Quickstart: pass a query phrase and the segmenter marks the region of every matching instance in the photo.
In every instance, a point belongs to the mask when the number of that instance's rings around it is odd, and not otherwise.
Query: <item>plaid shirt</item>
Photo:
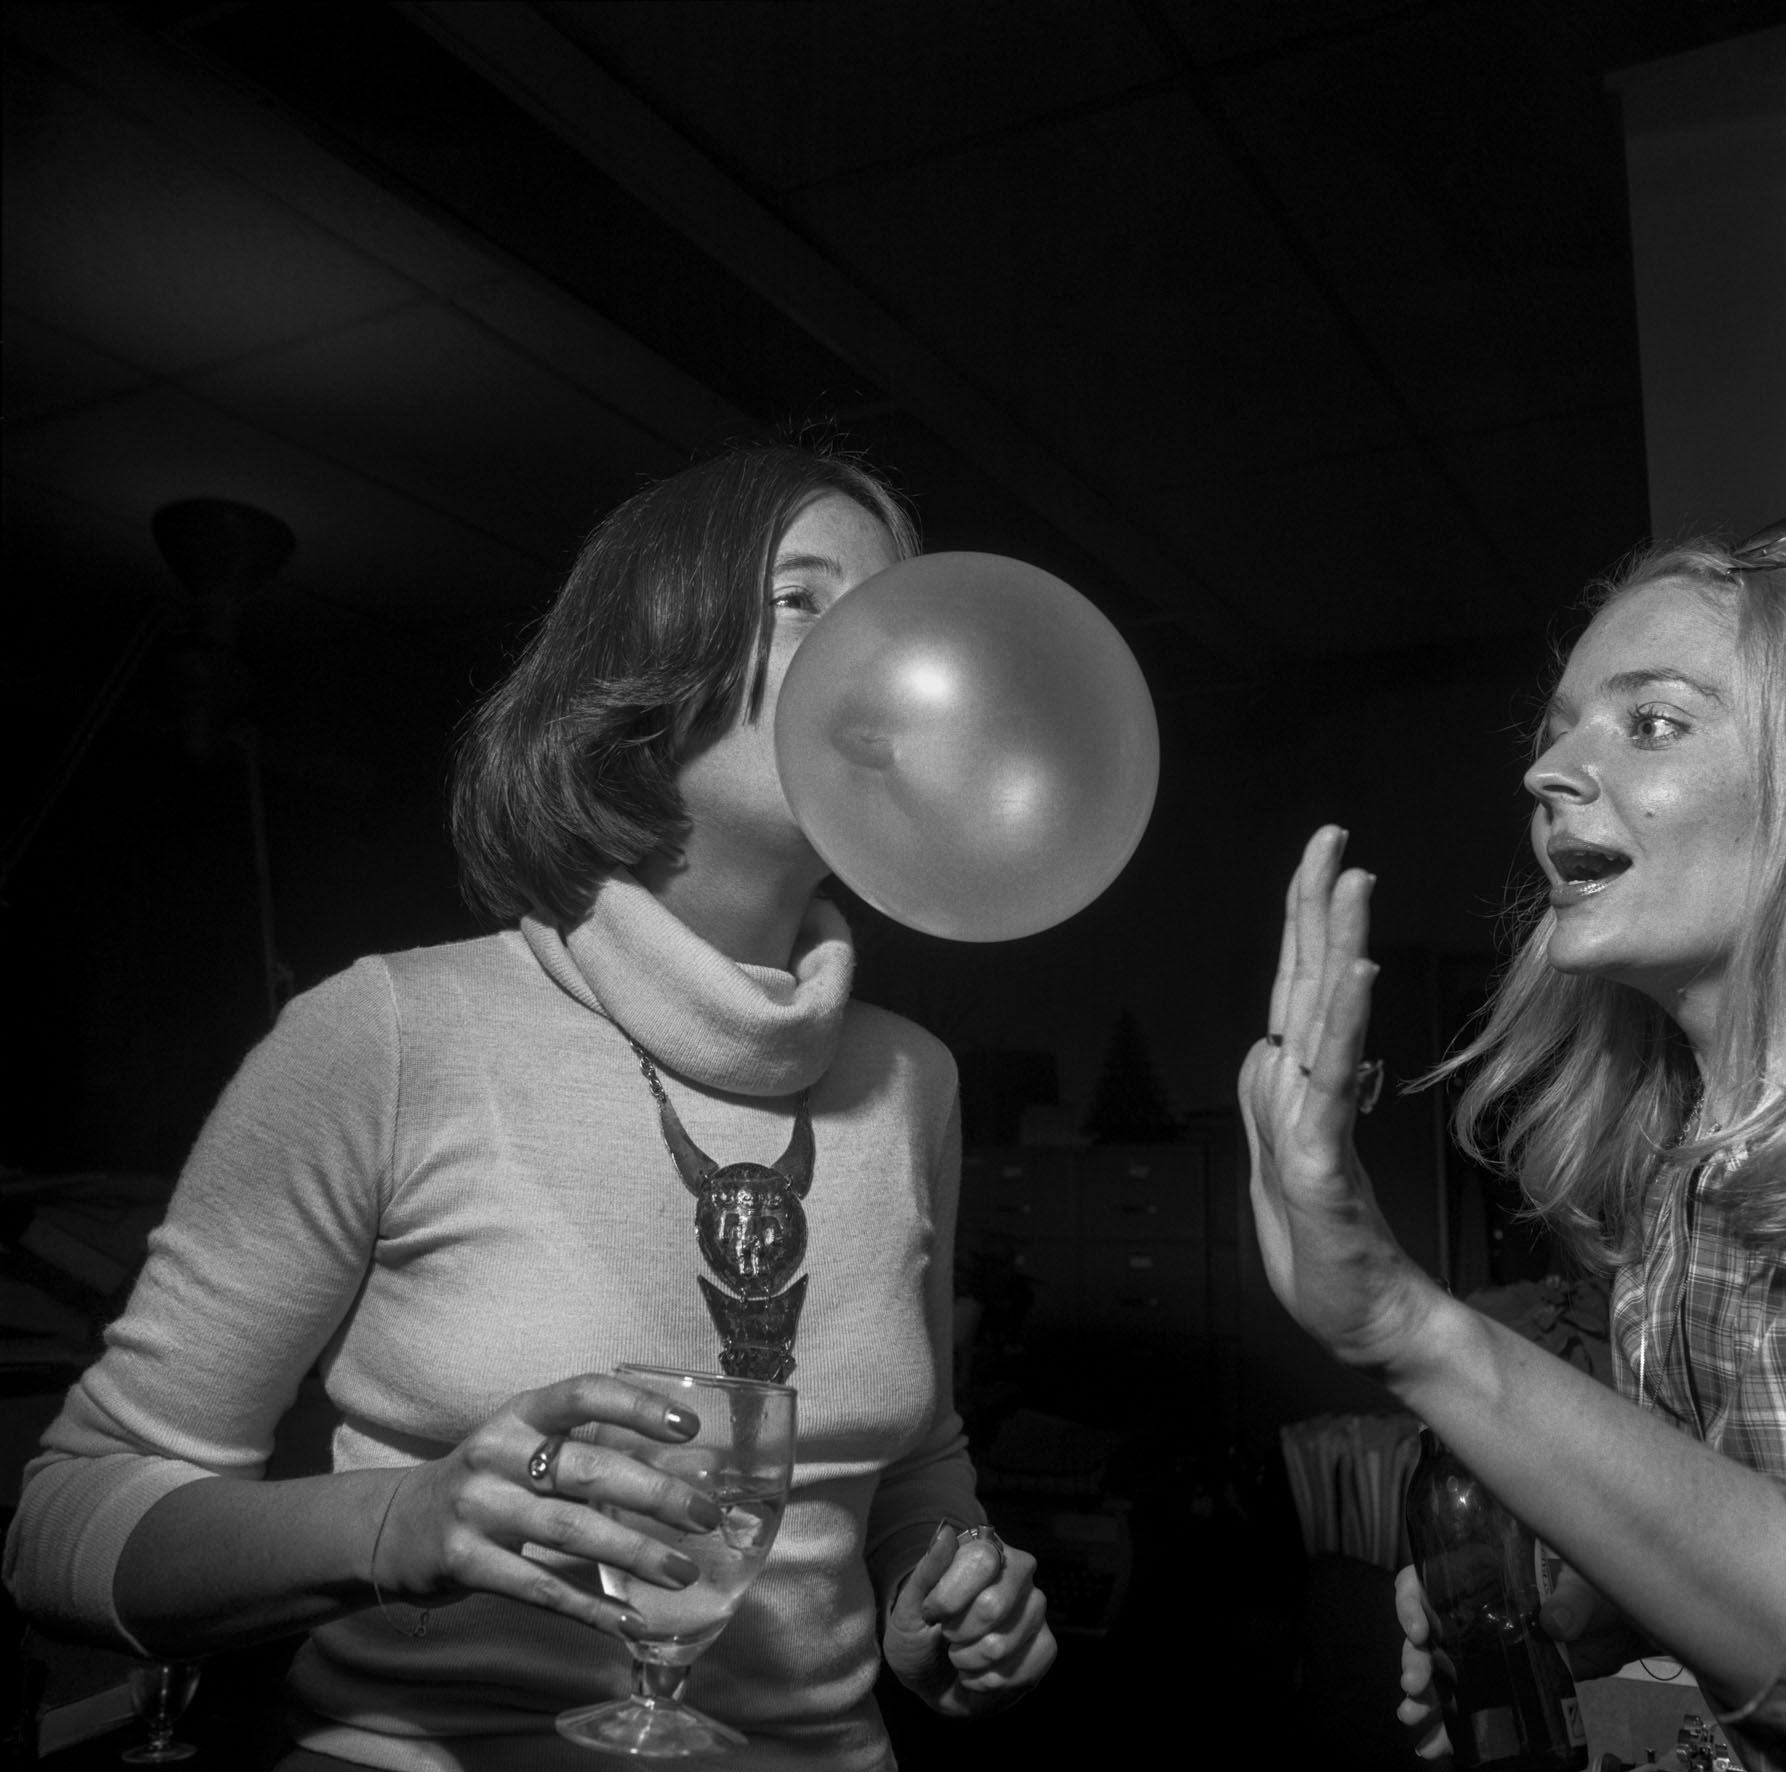
[[[1622,1396],[1786,1488],[1786,1261],[1779,1250],[1747,1247],[1731,1230],[1725,1210],[1700,1196],[1704,1165],[1688,1177],[1651,1190],[1644,1209],[1644,1255],[1616,1272],[1611,1295],[1611,1348],[1615,1380]],[[1786,1676],[1785,1670],[1772,1686],[1722,1722],[1726,1733],[1751,1772],[1786,1772]]]
[[[1671,1185],[1652,1188],[1644,1209],[1644,1255],[1617,1271],[1611,1291],[1611,1338],[1615,1378],[1621,1394],[1749,1468],[1763,1472],[1786,1489],[1786,1264],[1779,1250],[1748,1247],[1732,1232],[1725,1210],[1700,1196],[1704,1166]]]

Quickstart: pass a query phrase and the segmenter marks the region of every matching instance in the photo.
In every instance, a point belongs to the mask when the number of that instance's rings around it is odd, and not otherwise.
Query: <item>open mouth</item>
[[[1631,866],[1631,858],[1623,853],[1606,847],[1573,841],[1551,843],[1546,850],[1562,884],[1596,884],[1603,883],[1621,874]]]

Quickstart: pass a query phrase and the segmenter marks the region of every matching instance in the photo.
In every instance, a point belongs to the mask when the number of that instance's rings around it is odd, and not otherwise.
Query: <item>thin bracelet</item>
[[[399,1624],[390,1613],[378,1585],[376,1574],[377,1557],[383,1534],[397,1495],[416,1466],[402,1473],[392,1488],[385,1504],[373,1542],[370,1563],[370,1578],[376,1602],[389,1627],[398,1634],[411,1639],[420,1639],[428,1633],[429,1611],[422,1608],[417,1624],[411,1629]]]

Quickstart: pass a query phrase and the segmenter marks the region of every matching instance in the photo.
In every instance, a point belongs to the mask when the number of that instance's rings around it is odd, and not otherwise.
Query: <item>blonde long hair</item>
[[[1716,1156],[1708,1181],[1750,1245],[1786,1245],[1786,524],[1737,549],[1708,538],[1645,550],[1589,593],[1596,613],[1627,594],[1666,579],[1685,583],[1735,622],[1737,708],[1754,758],[1757,814],[1749,915],[1730,965],[1731,989],[1708,1068],[1724,1083],[1735,1110],[1728,1125],[1691,1135],[1699,1074],[1684,1034],[1653,1000],[1624,983],[1554,971],[1546,958],[1555,917],[1537,894],[1515,915],[1525,931],[1475,1037],[1422,1081],[1469,1072],[1454,1117],[1454,1134],[1469,1154],[1518,1180],[1534,1215],[1591,1269],[1613,1268],[1640,1246],[1643,1196],[1654,1178]]]

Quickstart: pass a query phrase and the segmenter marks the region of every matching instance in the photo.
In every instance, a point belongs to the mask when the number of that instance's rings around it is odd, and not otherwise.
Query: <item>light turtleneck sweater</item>
[[[848,1001],[852,948],[840,913],[815,900],[787,972],[737,965],[700,940],[626,875],[615,875],[568,937],[538,921],[483,939],[365,960],[293,1001],[226,1091],[202,1133],[127,1309],[44,1439],[7,1547],[7,1581],[26,1610],[50,1623],[130,1645],[112,1604],[113,1571],[130,1532],[160,1497],[198,1477],[261,1478],[279,1421],[315,1362],[334,1408],[333,1468],[405,1465],[442,1454],[518,1392],[630,1359],[716,1370],[719,1340],[701,1297],[692,1200],[672,1166],[628,1036],[651,1050],[689,1135],[719,1162],[773,1162],[787,1142],[796,1092],[809,1087],[817,1156],[808,1213],[807,1298],[795,1346],[801,1436],[793,1494],[771,1558],[728,1629],[692,1670],[688,1699],[751,1735],[738,1768],[882,1772],[893,1760],[871,1693],[878,1666],[877,1598],[918,1559],[939,1518],[981,1519],[950,1385],[951,1253],[960,1150],[954,1065],[939,1043],[903,1019]],[[480,1594],[434,1611],[425,1638],[400,1636],[373,1607],[316,1629],[292,1667],[297,1737],[318,1751],[379,1767],[582,1771],[591,1762],[552,1731],[557,1710],[626,1690],[627,1658],[619,1642],[555,1614]]]

